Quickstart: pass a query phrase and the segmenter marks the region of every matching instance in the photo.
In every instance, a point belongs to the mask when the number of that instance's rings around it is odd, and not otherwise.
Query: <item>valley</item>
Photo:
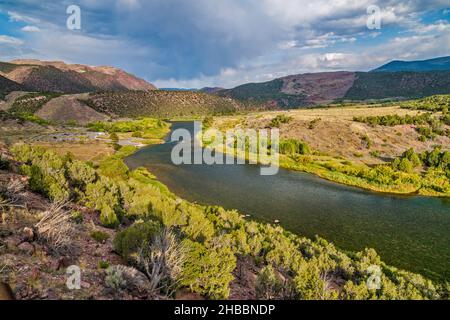
[[[157,90],[153,85],[115,68],[27,60],[1,64],[0,141],[0,281],[9,283],[19,299],[55,298],[82,299],[226,299],[445,299],[449,297],[450,262],[448,249],[450,178],[450,139],[448,74],[444,71],[423,73],[363,73],[343,72],[295,75],[261,84],[249,84],[232,89],[212,88],[209,92]],[[280,173],[273,177],[260,177],[258,165],[230,166],[187,165],[175,166],[169,158],[174,144],[167,140],[171,130],[191,127],[191,120],[201,120],[207,127],[221,129],[280,129]],[[178,274],[164,274],[164,289],[154,288],[144,246],[151,239],[167,240],[183,261],[174,260]],[[59,228],[71,230],[62,246],[38,227],[43,215],[69,216]],[[80,264],[87,276],[82,290],[75,294],[63,286],[65,260]],[[381,267],[382,289],[368,290],[369,266]]]

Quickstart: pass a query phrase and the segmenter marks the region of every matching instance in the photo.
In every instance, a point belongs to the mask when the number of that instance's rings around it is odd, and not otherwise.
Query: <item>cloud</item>
[[[4,44],[13,45],[19,45],[23,44],[23,41],[17,38],[5,35],[0,35],[0,43]]]
[[[385,60],[408,56],[429,57],[445,51],[444,34],[449,31],[444,12],[448,7],[448,0],[414,0],[401,2],[394,0],[341,0],[337,1],[319,0],[192,0],[78,0],[82,18],[82,30],[74,32],[66,29],[66,8],[73,1],[65,0],[58,2],[47,0],[36,1],[24,0],[14,0],[0,5],[9,16],[10,21],[17,23],[23,32],[22,44],[9,45],[8,57],[35,57],[45,59],[60,59],[72,62],[91,64],[111,64],[122,68],[163,86],[171,87],[177,84],[190,87],[211,85],[231,86],[250,81],[265,81],[271,78],[294,73],[343,69],[366,70]],[[371,31],[366,28],[368,5],[380,6],[382,29]],[[442,17],[430,22],[422,22],[422,15],[430,10],[440,10]]]
[[[35,26],[28,25],[21,28],[21,30],[25,32],[39,32],[40,30],[39,28]]]

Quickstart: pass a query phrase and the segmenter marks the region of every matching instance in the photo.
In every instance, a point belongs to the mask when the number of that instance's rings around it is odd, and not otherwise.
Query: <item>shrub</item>
[[[71,213],[71,221],[73,221],[75,223],[79,224],[83,222],[83,214],[81,212],[74,210]]]
[[[128,260],[130,260],[131,256],[137,254],[141,248],[151,242],[151,239],[161,230],[161,226],[159,222],[154,221],[150,220],[150,221],[143,223],[136,223],[130,227],[122,231],[117,234],[114,240],[114,246],[116,251],[123,257]]]
[[[10,162],[6,159],[4,159],[0,154],[0,170],[9,170],[10,168]]]
[[[187,239],[183,241],[186,252],[186,260],[183,267],[182,284],[190,287],[192,291],[209,297],[213,299],[224,299],[228,298],[230,292],[229,285],[233,278],[232,273],[236,265],[236,258],[230,248],[224,247],[223,248],[211,247],[207,248],[201,244]]]
[[[279,147],[279,151],[281,154],[290,155],[299,154],[303,155],[310,154],[311,150],[308,144],[303,142],[301,142],[295,139],[287,139],[285,140],[281,140]]]
[[[318,266],[318,263],[313,260],[301,267],[297,275],[294,280],[296,286],[296,290],[298,295],[300,299],[309,300],[324,300],[337,299],[338,295],[336,291],[330,289],[330,282],[326,275],[323,274]]]
[[[308,128],[309,129],[311,130],[317,127],[318,123],[319,124],[321,120],[321,118],[317,118],[313,120],[309,123]]]
[[[120,223],[119,219],[114,209],[107,205],[105,203],[100,211],[100,215],[99,219],[102,226],[109,228],[116,228]]]
[[[105,286],[110,288],[114,290],[116,293],[119,292],[126,287],[127,283],[123,276],[123,274],[121,270],[116,268],[108,268],[106,272],[105,281]]]
[[[117,227],[119,220],[123,213],[122,206],[122,199],[118,185],[110,179],[102,176],[97,182],[86,185],[85,199],[86,205],[96,210],[100,211],[100,219],[103,225],[109,227]]]
[[[256,289],[256,295],[258,299],[272,300],[280,298],[281,292],[283,287],[282,283],[275,273],[274,269],[270,264],[262,269],[260,271],[256,280],[255,291]]]
[[[110,157],[101,161],[99,165],[99,170],[100,174],[109,178],[117,179],[126,179],[128,176],[129,170],[127,166],[123,163],[123,161],[115,157]]]
[[[105,241],[109,239],[109,234],[101,231],[96,230],[98,231],[95,231],[91,232],[91,238],[93,238],[96,242],[100,243],[104,243]]]
[[[159,292],[163,287],[163,292],[168,296],[172,296],[174,292],[178,287],[181,277],[185,256],[184,249],[179,243],[172,231],[168,229],[164,229],[155,234],[150,243],[145,244],[141,247],[137,256],[137,263],[140,268],[144,270],[149,280],[149,289],[154,292]]]
[[[367,148],[368,149],[370,149],[372,145],[372,142],[368,135],[365,135],[361,137],[361,139],[363,146]]]
[[[292,119],[292,117],[284,115],[277,115],[276,117],[272,119],[269,126],[273,128],[278,128],[282,125],[280,124],[285,124],[289,123]]]
[[[410,161],[406,158],[403,158],[398,165],[398,169],[401,171],[408,173],[412,172],[413,168],[413,166]]]

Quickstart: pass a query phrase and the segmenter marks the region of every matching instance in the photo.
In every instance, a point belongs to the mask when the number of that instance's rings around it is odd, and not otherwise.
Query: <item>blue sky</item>
[[[448,0],[410,1],[376,0],[342,0],[338,1],[312,0],[76,0],[64,1],[2,0],[0,4],[0,61],[22,58],[31,58],[97,65],[110,65],[122,68],[162,87],[193,87],[214,86],[231,87],[247,82],[259,82],[290,74],[310,72],[345,70],[368,70],[394,59],[411,60],[450,55],[450,4]],[[72,31],[66,28],[66,8],[73,3],[81,8],[81,30]],[[380,8],[381,30],[367,29],[367,9],[371,4]]]

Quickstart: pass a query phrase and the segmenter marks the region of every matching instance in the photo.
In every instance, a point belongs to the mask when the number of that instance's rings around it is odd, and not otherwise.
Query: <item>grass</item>
[[[91,238],[95,240],[95,241],[99,243],[103,243],[107,240],[108,240],[110,236],[106,233],[101,231],[93,231],[91,234]]]
[[[68,153],[72,154],[75,158],[84,161],[90,161],[95,163],[99,162],[104,158],[109,156],[113,154],[114,150],[108,143],[100,141],[94,141],[96,142],[84,143],[70,143],[66,142],[58,143],[44,143],[42,142],[34,143],[34,145],[43,147],[52,150],[58,154],[62,156]]]

